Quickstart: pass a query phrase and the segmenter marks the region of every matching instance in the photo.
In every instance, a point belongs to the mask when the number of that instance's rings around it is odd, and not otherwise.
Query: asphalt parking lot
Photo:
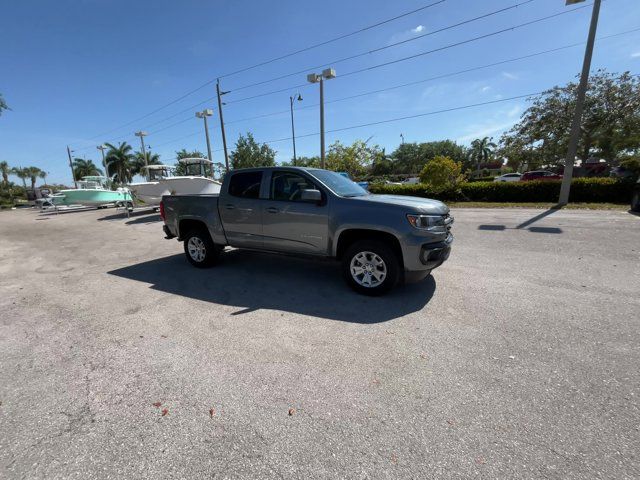
[[[424,282],[399,288],[386,297],[372,299],[353,294],[342,281],[337,263],[237,251],[226,252],[223,263],[211,270],[195,270],[183,257],[181,244],[164,239],[158,214],[138,212],[128,220],[112,209],[53,214],[25,211],[0,212],[0,477],[7,478],[472,478],[640,478],[640,373],[640,217],[623,212],[462,209],[454,212],[456,241],[449,261]]]

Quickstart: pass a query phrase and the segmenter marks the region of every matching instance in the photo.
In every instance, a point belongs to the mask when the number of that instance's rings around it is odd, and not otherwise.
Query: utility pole
[[[298,93],[295,95],[290,97],[291,120],[292,133],[293,145],[293,166],[296,166],[297,157],[296,154],[295,131],[294,122],[294,111],[293,106],[295,101],[293,100],[302,101],[302,96]]]
[[[72,159],[71,155],[72,151],[68,145],[67,146],[67,150],[69,162],[69,164],[71,171],[72,175],[72,179],[74,183],[74,186],[77,190],[77,184],[75,176],[75,172],[74,172]]]
[[[572,122],[567,154],[565,164],[558,205],[563,206],[568,204],[573,170],[580,134],[582,116],[587,87],[596,32],[600,8],[601,4],[601,0],[594,0],[590,26],[583,64],[580,80],[577,92],[576,105]],[[571,5],[585,0],[567,0],[565,5]]]
[[[105,159],[105,155],[104,151],[107,147],[104,145],[100,145],[96,147],[96,148],[101,151],[102,156],[102,160],[103,166],[105,170],[105,175],[108,179],[108,173],[106,164]]]
[[[221,133],[223,142],[223,146],[225,159],[225,164],[226,172],[230,171],[229,170],[229,164],[227,146],[223,115],[221,96],[230,92],[226,91],[221,92],[219,79],[217,79],[216,87],[218,104],[221,129]]]
[[[201,112],[196,112],[196,118],[204,118],[204,125],[206,141],[208,154],[208,160],[211,162],[213,161],[209,136],[208,127],[207,117],[213,115],[213,110],[209,109],[206,109]],[[211,177],[214,178],[213,169],[212,163],[211,166]]]
[[[140,137],[142,153],[145,165],[145,167],[148,167],[148,163],[146,151],[144,141],[144,136],[148,135],[148,133],[144,131],[138,131],[140,132],[135,132],[135,136],[136,136]],[[147,182],[150,179],[149,172],[148,168],[145,168],[145,175]]]
[[[324,70],[323,70],[321,74],[309,74],[307,77],[308,82],[313,83],[319,83],[320,91],[320,130],[321,164],[321,168],[325,169],[325,139],[324,116],[324,79],[332,79],[336,77],[335,69],[329,68]]]

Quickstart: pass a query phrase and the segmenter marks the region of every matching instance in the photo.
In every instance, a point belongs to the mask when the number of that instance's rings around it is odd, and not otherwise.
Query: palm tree
[[[24,188],[26,189],[27,187],[26,183],[26,179],[28,176],[27,170],[25,168],[19,167],[14,167],[11,169],[11,173],[21,179],[23,183]]]
[[[116,175],[119,183],[130,183],[133,175],[132,171],[134,167],[133,163],[134,159],[134,155],[131,153],[132,147],[125,142],[121,142],[117,147],[108,143],[104,143],[109,149],[106,155],[105,160],[107,171],[107,176]]]
[[[30,179],[31,183],[31,190],[35,189],[35,187],[36,181],[40,174],[42,170],[38,167],[30,166],[25,169],[26,173],[26,176]]]
[[[74,177],[77,179],[88,176],[101,175],[103,174],[102,170],[95,165],[92,160],[87,160],[78,158],[74,158],[73,165]]]
[[[39,178],[43,179],[43,185],[46,186],[46,180],[47,172],[43,170],[42,169],[38,175]]]
[[[484,162],[485,163],[494,155],[494,149],[498,146],[492,142],[492,138],[488,137],[485,137],[481,139],[476,139],[471,142],[471,148],[469,154],[469,159],[477,165],[477,171],[479,172],[481,163]]]
[[[11,169],[6,161],[2,161],[1,163],[0,161],[0,171],[2,175],[2,181],[4,185],[8,185],[9,181],[8,180],[9,174],[10,174],[12,169]]]
[[[135,152],[135,159],[132,168],[131,172],[132,176],[137,175],[142,173],[142,169],[145,165],[145,160],[142,152],[137,151],[139,152]],[[146,154],[146,165],[160,165],[160,158],[159,154],[153,153],[148,151]]]

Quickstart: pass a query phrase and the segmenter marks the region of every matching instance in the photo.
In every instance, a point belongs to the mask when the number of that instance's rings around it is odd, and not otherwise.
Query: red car
[[[526,172],[520,177],[520,181],[543,180],[545,181],[550,180],[561,180],[562,176],[552,172],[540,170],[541,171],[532,171]]]

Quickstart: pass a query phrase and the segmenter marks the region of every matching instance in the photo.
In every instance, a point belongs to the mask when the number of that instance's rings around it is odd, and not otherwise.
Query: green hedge
[[[461,184],[457,190],[449,190],[438,192],[430,191],[424,184],[401,185],[371,184],[369,190],[373,193],[383,194],[406,195],[438,199],[445,201],[476,201],[499,202],[557,202],[559,195],[561,181],[523,181],[521,182],[471,182]],[[570,202],[595,202],[626,203],[630,200],[632,193],[632,183],[609,178],[577,178],[572,181],[570,197]]]

